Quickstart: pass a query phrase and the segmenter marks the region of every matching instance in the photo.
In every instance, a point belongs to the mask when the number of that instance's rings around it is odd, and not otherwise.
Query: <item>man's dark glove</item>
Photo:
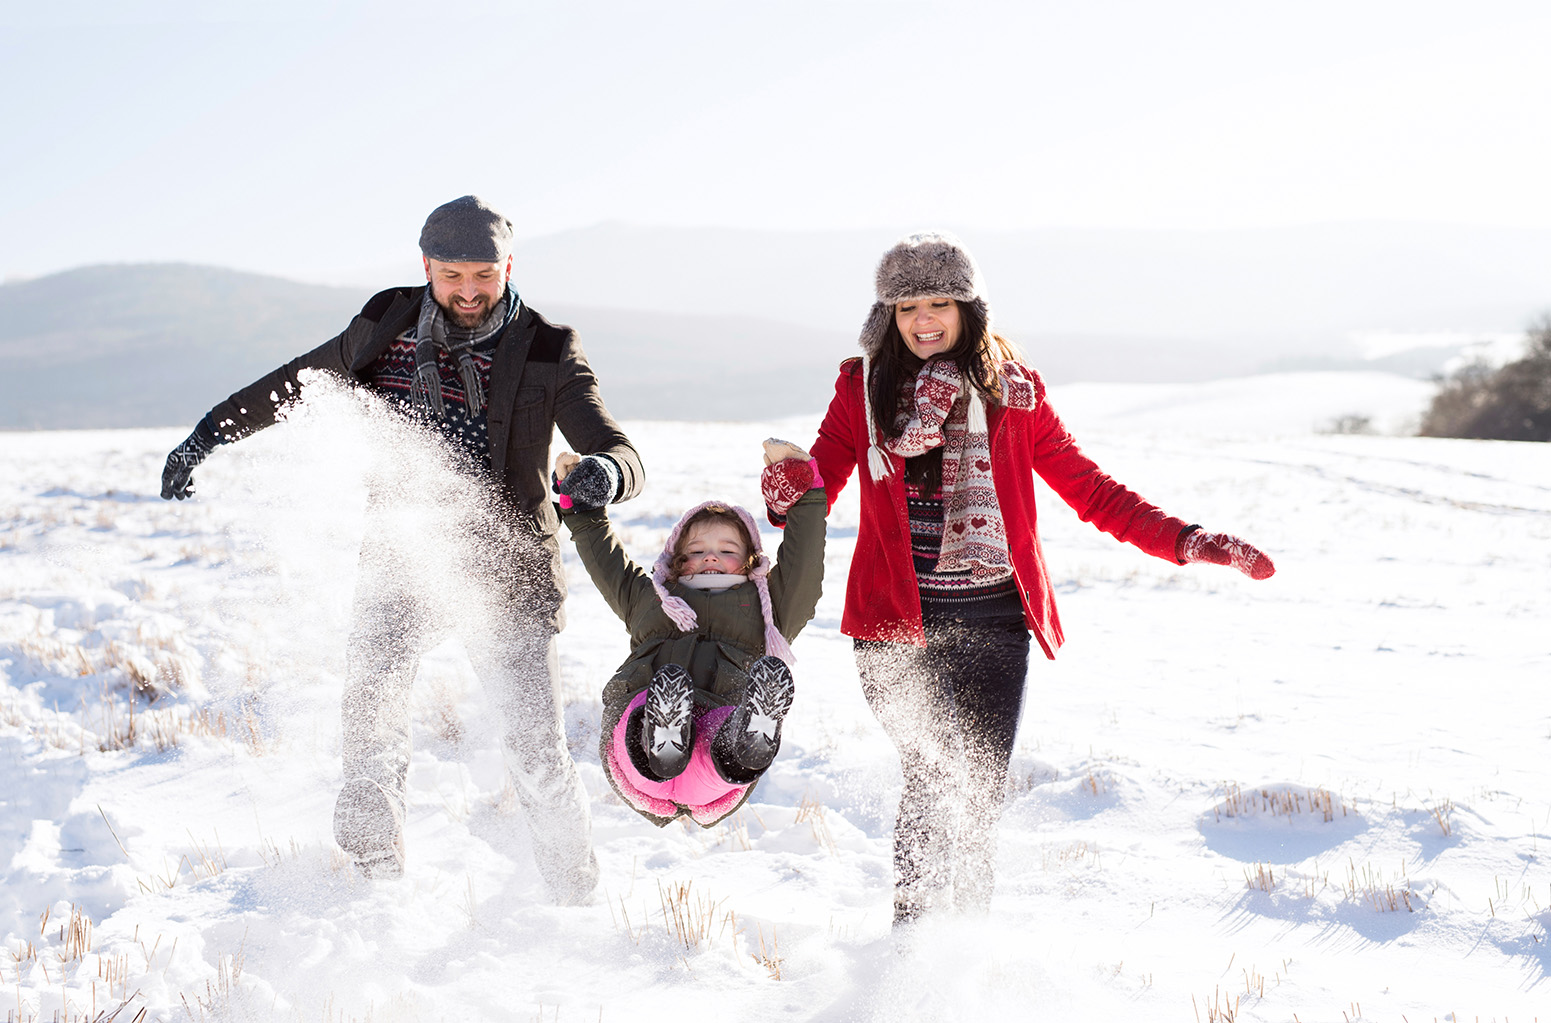
[[[607,456],[589,455],[579,459],[562,478],[558,473],[554,486],[556,493],[570,500],[570,506],[579,510],[591,510],[601,508],[613,501],[618,493],[621,477],[619,467]]]
[[[192,472],[221,441],[205,420],[201,419],[191,434],[169,454],[162,475],[161,498],[184,500],[192,495]]]

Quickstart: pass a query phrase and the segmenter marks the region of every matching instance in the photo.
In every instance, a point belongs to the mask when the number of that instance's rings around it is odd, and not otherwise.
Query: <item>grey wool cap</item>
[[[420,249],[426,257],[444,262],[467,262],[490,263],[501,262],[510,254],[514,228],[508,219],[484,200],[474,195],[466,195],[438,207],[427,218],[420,237]]]

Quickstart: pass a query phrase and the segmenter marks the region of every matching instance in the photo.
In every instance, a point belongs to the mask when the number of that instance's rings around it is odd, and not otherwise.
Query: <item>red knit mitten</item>
[[[1197,527],[1182,534],[1176,545],[1177,559],[1183,563],[1203,563],[1229,565],[1255,580],[1264,580],[1274,574],[1275,567],[1271,559],[1258,549],[1241,538],[1228,534],[1204,532]]]
[[[767,507],[778,516],[784,516],[788,511],[814,484],[815,470],[811,460],[787,458],[766,466],[761,473],[761,492]]]

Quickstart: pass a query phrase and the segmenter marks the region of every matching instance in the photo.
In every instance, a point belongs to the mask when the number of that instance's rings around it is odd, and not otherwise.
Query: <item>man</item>
[[[551,323],[523,303],[510,281],[512,224],[476,196],[465,196],[433,210],[420,236],[427,286],[389,289],[374,296],[341,334],[217,404],[166,460],[161,497],[182,499],[192,495],[191,472],[214,448],[269,426],[302,389],[301,370],[326,370],[368,388],[394,409],[445,438],[457,468],[445,482],[448,490],[479,477],[495,492],[494,513],[477,517],[475,542],[427,559],[424,551],[443,538],[419,536],[394,509],[423,497],[423,487],[374,479],[352,613],[343,708],[344,783],[334,815],[335,838],[369,877],[399,877],[404,867],[403,823],[410,744],[409,692],[421,653],[456,621],[473,624],[463,637],[472,662],[504,717],[503,754],[528,824],[539,869],[557,902],[584,902],[598,880],[586,797],[567,750],[561,717],[554,635],[563,625],[564,587],[548,473],[550,438],[557,425],[573,450],[587,455],[562,485],[573,501],[595,507],[636,496],[644,480],[639,455],[607,411],[579,342],[571,328]],[[486,579],[486,585],[464,588],[485,613],[445,598],[448,580]]]

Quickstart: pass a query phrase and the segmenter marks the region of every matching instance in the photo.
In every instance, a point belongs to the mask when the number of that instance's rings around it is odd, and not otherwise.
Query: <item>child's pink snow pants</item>
[[[644,689],[633,698],[616,724],[606,767],[629,802],[636,808],[661,817],[675,817],[687,811],[693,820],[703,825],[710,825],[732,811],[750,785],[729,782],[722,778],[711,758],[710,744],[717,731],[735,708],[726,706],[705,710],[695,709],[693,723],[693,747],[689,763],[679,776],[665,781],[655,781],[641,774],[634,765],[626,744],[627,724],[632,714],[646,702],[648,691]]]

